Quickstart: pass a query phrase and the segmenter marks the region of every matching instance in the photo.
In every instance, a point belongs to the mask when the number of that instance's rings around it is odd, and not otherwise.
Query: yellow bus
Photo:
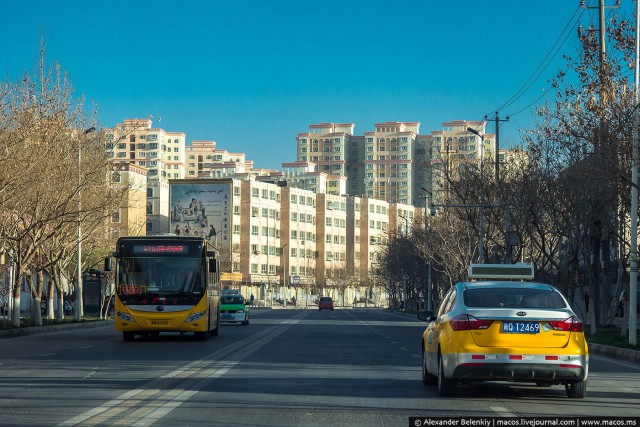
[[[220,273],[218,252],[204,238],[194,237],[181,237],[173,235],[161,235],[144,237],[122,237],[118,239],[116,252],[112,254],[115,261],[115,329],[122,332],[124,341],[133,341],[136,335],[157,336],[162,332],[193,332],[196,338],[204,340],[210,335],[217,336],[220,328]],[[113,270],[112,257],[105,259],[105,271]]]

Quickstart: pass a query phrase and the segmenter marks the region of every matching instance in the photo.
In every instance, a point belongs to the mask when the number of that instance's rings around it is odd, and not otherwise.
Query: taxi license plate
[[[511,321],[507,322],[502,322],[502,333],[513,333],[532,334],[536,334],[540,332],[540,322],[514,322]]]
[[[233,317],[232,314],[229,314],[225,313],[221,315],[221,318],[231,318]]]
[[[153,325],[168,325],[168,320],[166,319],[157,319],[155,320],[150,320],[150,324]]]

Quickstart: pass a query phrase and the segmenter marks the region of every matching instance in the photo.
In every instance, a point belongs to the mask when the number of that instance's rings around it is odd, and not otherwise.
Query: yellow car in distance
[[[553,286],[541,283],[493,280],[489,281],[471,281],[458,283],[449,290],[437,311],[423,311],[418,314],[418,318],[429,322],[422,336],[422,378],[425,385],[436,384],[439,395],[454,396],[459,382],[502,381],[533,383],[539,386],[564,385],[568,398],[582,398],[586,397],[589,358],[588,349],[583,330],[583,322],[573,311],[564,296]]]

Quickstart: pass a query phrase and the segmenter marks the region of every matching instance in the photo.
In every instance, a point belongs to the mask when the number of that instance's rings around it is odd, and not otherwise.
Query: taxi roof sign
[[[534,264],[520,263],[515,264],[471,264],[469,268],[469,279],[482,279],[505,280],[532,280],[534,277]]]

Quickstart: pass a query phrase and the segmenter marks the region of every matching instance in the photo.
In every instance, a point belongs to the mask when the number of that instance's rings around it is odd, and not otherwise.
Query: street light
[[[82,228],[81,227],[81,183],[82,185],[81,176],[81,141],[78,139],[78,216],[77,239],[77,279],[76,302],[76,307],[75,320],[80,321],[83,313],[83,303],[82,299],[83,291],[82,270],[81,253]],[[90,127],[84,131],[83,136],[95,131],[95,127]]]
[[[426,309],[431,311],[432,305],[432,270],[431,237],[429,232],[428,244],[429,250],[428,272],[427,293],[427,304]],[[429,198],[429,209],[432,216],[435,215],[435,210],[432,205],[432,193],[423,187],[420,188],[425,192],[425,226],[426,228],[427,214],[427,204],[426,199]],[[431,231],[431,220],[429,220],[429,231]]]

